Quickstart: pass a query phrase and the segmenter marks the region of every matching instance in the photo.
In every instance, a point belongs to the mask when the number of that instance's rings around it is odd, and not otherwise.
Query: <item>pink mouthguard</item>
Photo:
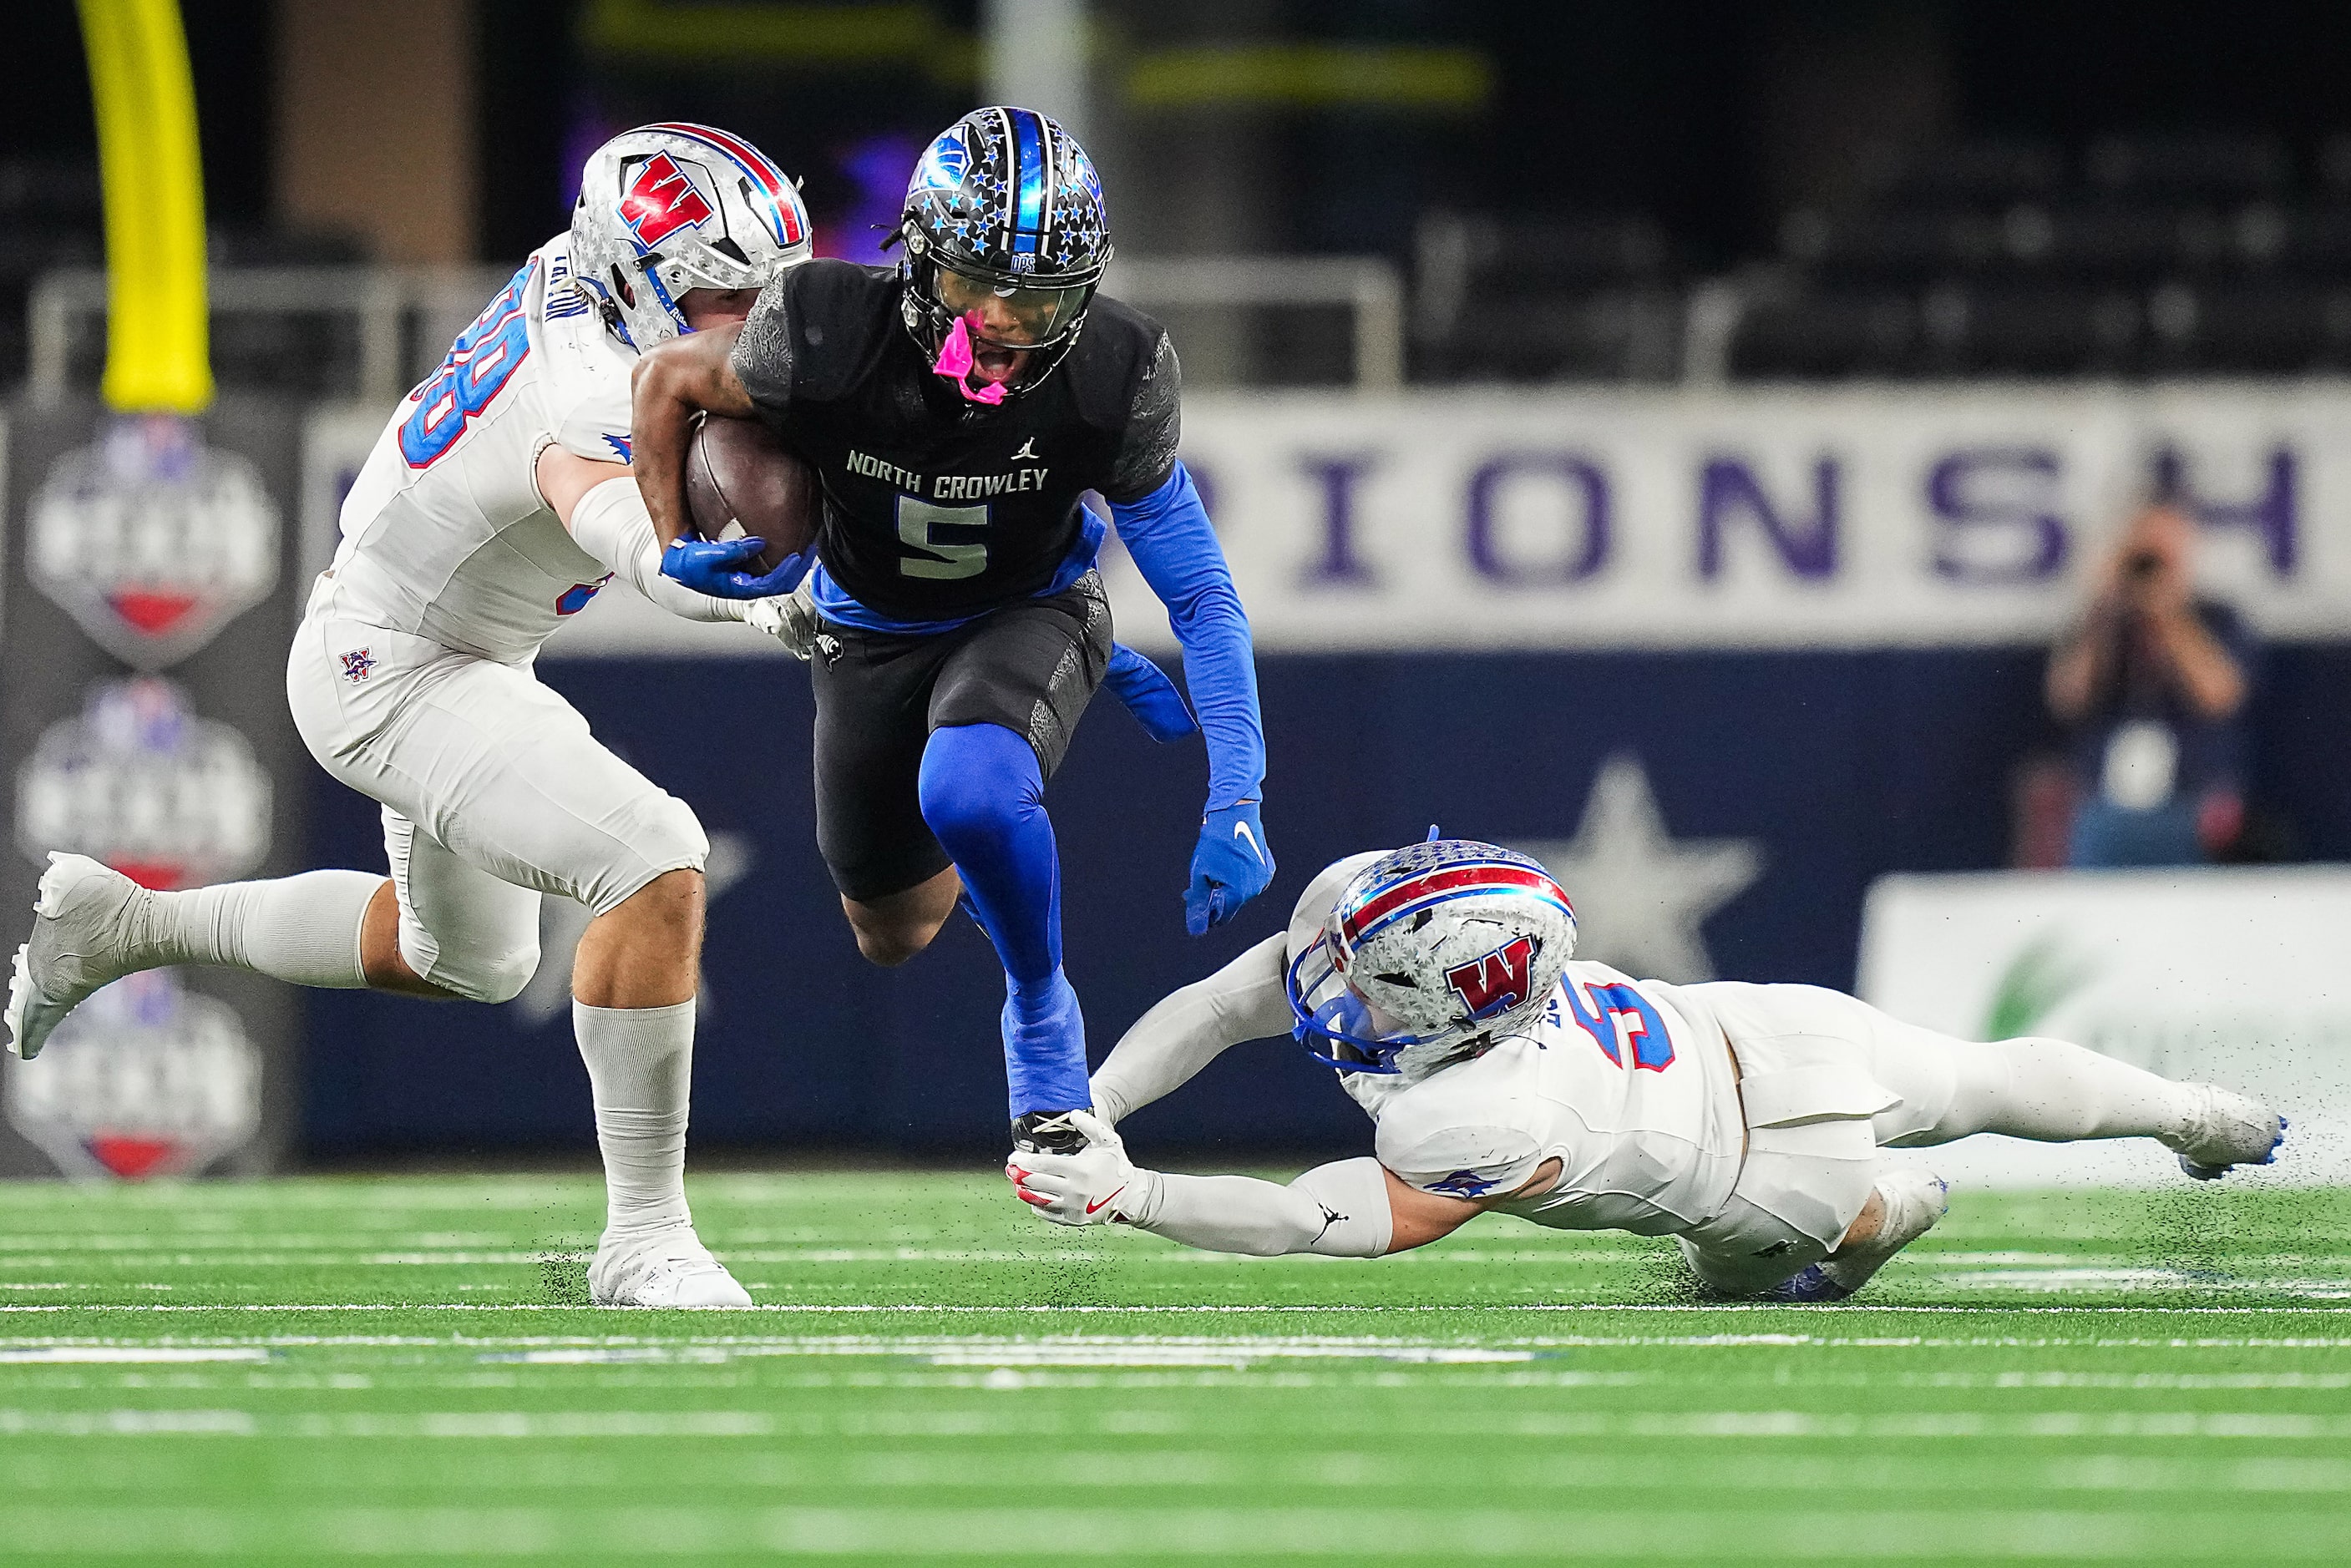
[[[952,379],[966,400],[980,404],[998,405],[1003,401],[1006,390],[1000,383],[990,382],[975,390],[967,379],[974,369],[975,362],[967,317],[957,317],[945,341],[933,368],[935,374]]]

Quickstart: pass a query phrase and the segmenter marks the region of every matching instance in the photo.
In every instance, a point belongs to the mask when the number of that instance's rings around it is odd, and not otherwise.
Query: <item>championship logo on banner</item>
[[[96,643],[136,668],[152,671],[167,669],[203,647],[235,617],[267,597],[278,578],[279,514],[253,464],[243,456],[204,445],[193,423],[164,416],[144,416],[108,421],[95,444],[68,452],[53,464],[31,507],[26,567],[32,583],[71,615]]]
[[[258,866],[269,848],[272,783],[245,736],[228,725],[195,716],[178,686],[150,675],[99,683],[89,691],[82,713],[50,725],[17,774],[16,825],[19,846],[38,865],[52,849],[89,855],[150,888],[171,889],[231,879]]]
[[[69,1175],[131,1179],[194,1172],[246,1145],[260,1125],[262,1058],[235,1012],[219,1000],[184,990],[168,969],[132,975],[99,991],[62,1023],[37,1061],[8,1063],[5,1109],[9,1124]]]

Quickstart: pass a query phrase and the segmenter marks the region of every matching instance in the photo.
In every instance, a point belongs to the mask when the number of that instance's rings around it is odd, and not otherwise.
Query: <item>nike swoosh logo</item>
[[[1249,845],[1253,855],[1262,863],[1266,857],[1264,852],[1246,822],[1237,822],[1234,826],[1234,836],[1238,838],[1245,840]]]
[[[1123,1191],[1124,1184],[1098,1201],[1085,1205],[1084,1213],[1090,1217],[1113,1201]]]

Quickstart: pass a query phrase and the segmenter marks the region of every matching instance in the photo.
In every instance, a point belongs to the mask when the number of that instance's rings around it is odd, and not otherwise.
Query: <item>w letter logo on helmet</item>
[[[1531,969],[1540,945],[1531,935],[1520,935],[1499,948],[1443,971],[1446,983],[1464,1002],[1470,1019],[1481,1021],[1528,1001]]]
[[[650,247],[657,244],[681,227],[699,224],[713,215],[713,208],[666,151],[646,161],[623,196],[620,211],[625,222],[642,243]]]
[[[810,226],[794,182],[752,145],[718,128],[684,122],[663,122],[636,128],[603,144],[586,161],[570,231],[570,287],[583,296],[619,342],[639,353],[691,328],[679,302],[695,288],[726,292],[760,289],[810,256]]]

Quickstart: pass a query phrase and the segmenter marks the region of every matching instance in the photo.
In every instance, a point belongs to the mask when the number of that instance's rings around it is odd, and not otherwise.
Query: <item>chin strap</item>
[[[967,401],[994,406],[1001,404],[1005,396],[1004,386],[991,381],[975,391],[968,379],[975,364],[967,317],[958,317],[948,333],[933,367],[934,373],[952,379]]]

